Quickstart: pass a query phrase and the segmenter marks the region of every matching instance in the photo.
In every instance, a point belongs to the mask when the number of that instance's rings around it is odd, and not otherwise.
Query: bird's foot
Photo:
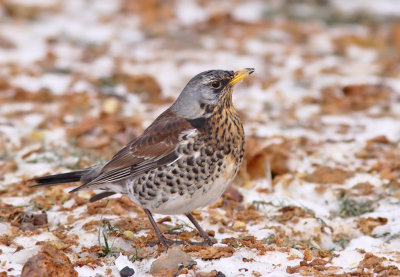
[[[197,245],[208,246],[212,246],[215,242],[211,239],[210,238],[199,242],[195,241],[197,242],[191,241],[184,241],[184,242],[189,244],[192,245]]]
[[[204,238],[203,244],[206,245],[211,246],[217,242],[214,238],[214,240],[212,239],[208,236]]]
[[[170,244],[182,244],[197,245],[208,246],[212,246],[215,242],[210,238],[205,239],[202,241],[191,241],[183,240],[185,241],[175,240],[167,239],[166,237],[166,242]]]
[[[216,242],[209,237],[205,238],[204,240],[199,242],[195,241],[177,240],[169,239],[164,236],[158,238],[158,241],[154,241],[147,243],[151,246],[152,246],[156,245],[159,241],[168,251],[169,245],[176,244],[177,244],[184,245],[182,244],[194,245],[211,246]]]

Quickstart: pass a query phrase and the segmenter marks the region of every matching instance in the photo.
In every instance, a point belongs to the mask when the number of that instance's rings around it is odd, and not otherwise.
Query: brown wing
[[[185,119],[177,116],[168,109],[156,119],[144,132],[141,136],[135,139],[117,153],[102,169],[97,177],[82,186],[87,187],[95,184],[115,182],[132,176],[136,176],[165,164],[171,163],[179,157],[175,152],[176,145],[179,141],[179,137],[182,132],[195,128]]]

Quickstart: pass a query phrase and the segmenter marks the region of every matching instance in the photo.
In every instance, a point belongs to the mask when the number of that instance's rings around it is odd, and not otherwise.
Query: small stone
[[[210,215],[209,219],[211,224],[216,224],[220,222],[223,222],[224,220],[224,216],[220,213],[217,211],[213,211],[209,213],[211,214]]]
[[[192,259],[190,255],[178,249],[172,249],[170,248],[165,256],[160,257],[160,258],[153,262],[150,269],[150,273],[154,276],[174,276],[179,273],[180,270],[184,268],[190,268],[197,263]]]
[[[244,231],[246,230],[246,226],[245,222],[241,221],[238,221],[238,220],[234,222],[231,228],[232,230],[237,231]]]
[[[134,239],[134,233],[131,231],[127,230],[122,233],[128,238],[132,240]]]
[[[37,226],[41,226],[47,224],[47,215],[44,211],[43,213],[35,215],[33,215],[32,220],[34,225]]]
[[[102,110],[107,114],[113,114],[118,110],[119,106],[119,104],[118,99],[117,99],[113,97],[109,97],[111,98],[107,98],[102,104]]]
[[[229,186],[224,193],[224,198],[237,202],[242,202],[244,197],[243,196],[237,188],[233,186]]]
[[[40,214],[32,214],[30,215],[24,214],[22,220],[23,221],[20,225],[20,228],[24,231],[32,231],[42,227],[46,224],[47,224],[47,216],[45,212],[44,212]]]
[[[39,131],[32,131],[30,135],[31,135],[31,138],[36,139],[34,140],[41,141],[44,137],[44,133]]]
[[[131,268],[127,266],[123,268],[120,272],[120,276],[123,277],[128,277],[133,276],[135,272],[134,269]]]
[[[215,231],[213,230],[206,230],[206,233],[211,237],[215,237]]]

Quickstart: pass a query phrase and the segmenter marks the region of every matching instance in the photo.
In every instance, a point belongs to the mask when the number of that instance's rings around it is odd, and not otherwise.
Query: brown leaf
[[[351,188],[351,195],[358,196],[364,196],[372,194],[374,191],[374,186],[368,182],[363,182],[355,185]]]
[[[209,272],[196,272],[196,276],[199,277],[211,277],[226,276],[220,272],[216,270],[213,270]]]
[[[243,200],[243,196],[237,188],[231,185],[226,189],[222,197],[227,200],[233,201],[236,202],[242,202]]]
[[[290,274],[298,273],[300,269],[299,266],[287,266],[286,268],[286,272]]]
[[[54,101],[55,100],[55,96],[50,92],[46,90],[41,90],[37,92],[31,92],[27,91],[24,89],[20,88],[16,88],[12,100],[19,102],[34,102],[49,103]]]
[[[158,104],[161,103],[163,99],[161,93],[161,88],[157,81],[153,76],[146,74],[130,75],[126,73],[120,72],[116,72],[111,78],[111,82],[118,84],[123,84],[129,92],[133,93],[137,93],[143,96],[145,101]],[[100,80],[100,82],[104,82],[104,80]]]
[[[384,260],[384,258],[381,258],[376,256],[371,253],[366,253],[363,260],[359,262],[358,268],[362,268],[363,269],[365,268],[370,269],[380,265]]]
[[[396,22],[398,23],[394,23],[391,29],[390,36],[390,41],[391,41],[393,46],[398,50],[396,51],[400,51],[400,23]]]
[[[4,235],[0,235],[0,244],[3,245],[10,246],[12,242],[12,238],[8,235],[6,234],[2,234]]]
[[[67,256],[56,248],[49,245],[45,245],[40,252],[36,255],[30,258],[25,264],[22,270],[21,277],[26,277],[55,276],[55,277],[59,276],[74,277],[78,276],[77,270],[76,272],[73,266]]]
[[[7,49],[11,49],[16,48],[16,46],[14,42],[3,35],[0,35],[0,48]]]
[[[249,208],[249,209],[239,211],[235,213],[234,214],[234,219],[246,222],[261,220],[263,217],[260,213],[253,208]]]
[[[248,161],[247,166],[247,171],[251,179],[255,179],[262,178],[267,175],[266,174],[266,169],[267,157],[266,152],[262,151],[256,155],[250,160]],[[273,158],[272,154],[271,157]]]
[[[245,158],[247,167],[247,172],[252,180],[253,179],[262,178],[266,176],[268,172],[266,172],[267,166],[268,161],[272,175],[279,175],[287,173],[290,171],[288,167],[288,161],[290,157],[290,149],[298,143],[296,140],[292,140],[286,139],[281,143],[277,144],[272,144],[266,147],[262,147],[262,143],[261,140],[251,136],[246,145],[246,154]]]
[[[317,183],[322,184],[343,184],[345,180],[353,176],[354,173],[352,172],[337,168],[333,168],[326,166],[318,166],[314,171],[314,172],[308,175],[306,179],[309,182]]]
[[[221,247],[213,246],[209,246],[211,247],[204,248],[197,252],[195,255],[202,258],[204,260],[214,259],[218,259],[224,257],[231,257],[235,251],[235,249],[231,246]]]
[[[384,106],[388,105],[390,95],[392,91],[389,87],[381,85],[365,84],[357,84],[355,85],[348,85],[341,88],[331,87],[327,87],[322,91],[321,108],[322,113],[335,114],[347,113],[357,111],[362,111],[368,109],[373,106]]]
[[[307,249],[304,251],[304,260],[309,261],[311,261],[313,258],[313,252],[311,250]]]
[[[154,32],[162,32],[166,26],[165,22],[167,22],[173,19],[175,15],[174,4],[171,0],[160,1],[158,0],[138,1],[123,0],[121,3],[121,12],[134,14],[136,16],[140,16],[140,20],[141,28],[144,28],[146,30],[150,29],[154,36]]]
[[[296,206],[286,206],[278,210],[282,213],[282,214],[278,216],[280,222],[284,223],[293,219],[296,218],[310,217],[309,213],[300,207]]]
[[[17,162],[13,159],[11,159],[9,160],[0,162],[0,180],[3,178],[6,173],[14,172],[17,170],[18,166]]]
[[[94,202],[88,204],[87,206],[88,214],[90,215],[102,213],[104,212],[104,209],[107,205],[107,201],[105,200],[102,200]]]
[[[376,218],[370,217],[366,218],[361,218],[358,224],[358,226],[364,234],[369,235],[371,234],[375,227],[386,224],[388,220],[387,218],[379,217]]]
[[[97,119],[92,117],[85,117],[77,126],[70,128],[68,128],[67,131],[68,136],[72,137],[76,137],[82,135],[91,131],[99,124]]]
[[[336,47],[336,51],[340,53],[345,53],[347,48],[353,45],[360,47],[367,48],[376,48],[381,49],[384,45],[384,43],[382,39],[381,39],[377,36],[365,36],[354,34],[345,34],[333,40],[333,42]]]
[[[84,148],[89,148],[93,149],[100,148],[106,146],[110,144],[111,140],[110,136],[106,135],[97,136],[93,135],[86,135],[78,138],[77,143],[79,147]]]
[[[368,140],[367,141],[367,145],[373,144],[376,143],[386,144],[390,144],[390,141],[386,136],[382,135],[380,136],[379,136],[372,138]]]
[[[290,155],[290,149],[291,147],[289,142],[285,142],[287,143],[278,144],[274,144],[270,145],[267,147],[265,149],[266,156],[270,163],[270,167],[272,175],[281,175],[289,172],[288,162]]]

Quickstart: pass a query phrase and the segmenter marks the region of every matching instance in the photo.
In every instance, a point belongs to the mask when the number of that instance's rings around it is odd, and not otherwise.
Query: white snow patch
[[[136,273],[137,271],[137,270],[134,264],[129,260],[127,256],[120,254],[116,260],[115,261],[115,265],[119,271],[120,271],[127,266],[135,270]]]
[[[191,0],[180,0],[176,2],[175,10],[176,14],[176,15],[179,21],[183,24],[189,25],[203,21],[207,18],[207,14],[203,7],[198,4],[197,1]]]
[[[265,2],[252,1],[252,2],[248,1],[250,2],[245,2],[241,3],[235,7],[232,11],[232,16],[236,19],[240,21],[247,22],[256,22],[262,19],[263,13],[264,13],[266,8],[265,3]]]

